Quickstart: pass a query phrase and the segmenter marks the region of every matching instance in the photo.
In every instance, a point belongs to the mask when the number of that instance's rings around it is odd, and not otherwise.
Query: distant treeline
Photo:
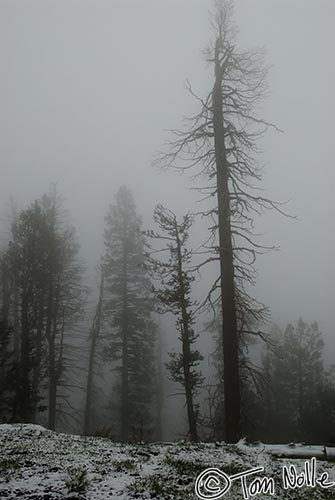
[[[52,429],[75,429],[86,434],[105,434],[120,442],[161,440],[163,423],[161,417],[164,402],[163,357],[157,315],[169,312],[175,316],[175,343],[180,349],[170,353],[170,360],[166,365],[171,378],[185,394],[185,412],[189,427],[180,430],[188,440],[225,440],[222,342],[221,325],[217,321],[205,328],[215,347],[211,357],[216,375],[214,383],[201,374],[199,367],[202,358],[194,328],[201,320],[201,309],[192,299],[192,284],[194,280],[193,252],[188,247],[188,234],[194,218],[187,214],[179,223],[174,213],[159,205],[154,214],[155,230],[144,231],[131,192],[123,185],[105,218],[105,250],[99,268],[101,280],[95,314],[89,305],[84,270],[74,229],[69,224],[61,197],[53,190],[20,212],[13,211],[10,238],[0,256],[0,421],[5,422],[26,422],[41,423]],[[308,442],[328,442],[334,439],[335,417],[335,389],[333,371],[325,369],[323,362],[323,339],[316,323],[308,325],[300,319],[296,325],[288,325],[284,333],[275,328],[263,337],[263,353],[261,366],[252,366],[248,354],[248,347],[255,342],[253,334],[248,334],[244,325],[240,335],[241,436],[271,442],[303,441]]]

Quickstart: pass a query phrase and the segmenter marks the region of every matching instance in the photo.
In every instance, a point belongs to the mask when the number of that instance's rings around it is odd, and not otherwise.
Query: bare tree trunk
[[[56,367],[55,358],[55,354],[54,321],[53,321],[55,312],[54,309],[54,292],[55,290],[53,282],[51,282],[49,287],[49,291],[46,320],[46,336],[48,344],[48,358],[47,356],[48,364],[48,428],[54,431],[55,427],[56,400],[55,389],[56,380],[55,373]]]
[[[59,382],[63,369],[63,362],[64,344],[65,324],[65,311],[63,306],[62,311],[62,322],[60,336],[59,353],[59,357],[58,357],[56,370],[57,374],[57,383]]]
[[[123,268],[123,309],[122,332],[122,369],[121,410],[121,438],[122,442],[127,442],[129,439],[129,404],[128,381],[128,373],[129,369],[128,364],[128,320],[127,316],[128,312],[127,281],[127,264],[126,255],[124,255]]]
[[[13,275],[13,320],[14,342],[14,358],[16,363],[18,364],[20,360],[20,341],[19,318],[19,293],[18,278],[17,259],[17,255],[15,252],[15,263]],[[12,201],[12,224],[15,225],[17,221],[17,217],[15,203],[14,205]],[[13,234],[14,242],[14,247],[16,248],[17,239],[15,231]]]
[[[60,277],[58,277],[57,287],[55,293],[55,297],[50,297],[53,305],[52,309],[52,332],[49,338],[49,405],[48,424],[48,428],[55,431],[56,425],[56,413],[57,393],[57,389],[59,378],[59,376],[57,368],[56,351],[57,323],[59,311],[60,291]]]
[[[213,90],[213,115],[216,168],[218,211],[219,250],[220,260],[221,289],[223,328],[224,386],[225,408],[225,438],[227,442],[237,442],[239,438],[240,426],[240,393],[239,378],[238,343],[236,313],[233,256],[230,205],[230,198],[228,184],[228,169],[225,145],[224,131],[222,91],[223,70],[219,58],[219,40],[217,40],[215,54],[215,82]]]
[[[303,428],[304,420],[304,415],[303,394],[303,386],[302,365],[302,355],[300,351],[298,354],[298,397],[299,419],[299,432],[298,430],[299,440],[304,439],[304,426]]]
[[[37,406],[38,403],[37,398],[39,392],[39,388],[41,369],[42,347],[42,340],[44,321],[44,290],[42,289],[39,301],[38,320],[37,326],[36,345],[35,365],[34,368],[32,390],[33,394],[36,395],[36,400],[34,401],[34,405],[32,413],[32,420],[34,424],[36,422]]]
[[[2,320],[9,321],[10,313],[10,309],[11,297],[13,292],[10,277],[8,270],[1,268],[1,281],[2,293],[1,306],[0,311],[1,309]]]
[[[91,420],[92,416],[91,413],[92,403],[93,389],[94,369],[95,359],[96,345],[100,329],[103,295],[104,281],[104,277],[102,273],[101,278],[99,296],[98,304],[96,312],[91,331],[91,341],[89,359],[88,375],[87,379],[86,396],[85,412],[84,421],[84,435],[89,435],[91,432]]]
[[[19,389],[16,394],[14,416],[13,414],[14,420],[18,418],[25,423],[29,422],[30,418],[30,414],[31,394],[29,380],[29,366],[30,362],[29,357],[29,333],[28,306],[28,300],[29,292],[23,289],[22,296],[21,313],[22,335],[21,333],[20,361]]]
[[[56,409],[57,387],[56,373],[55,358],[55,342],[53,334],[48,338],[49,350],[49,394],[48,417],[48,428],[51,430],[55,430],[56,424]]]
[[[162,369],[162,341],[160,328],[158,328],[158,333],[157,356],[157,410],[156,439],[161,442],[163,438],[162,417],[162,411],[164,395],[163,394],[164,389]]]
[[[14,354],[15,362],[18,363],[20,359],[20,343],[19,320],[19,296],[17,280],[17,275],[16,277],[17,272],[15,270],[14,274],[13,291],[13,319],[14,341]]]

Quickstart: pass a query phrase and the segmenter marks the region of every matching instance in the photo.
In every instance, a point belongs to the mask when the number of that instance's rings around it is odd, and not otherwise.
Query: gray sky
[[[184,83],[187,77],[198,94],[206,96],[212,85],[212,72],[202,60],[202,51],[210,36],[208,17],[211,1],[201,0],[0,0],[0,56],[1,64],[0,93],[0,213],[4,213],[10,195],[22,206],[44,193],[51,182],[57,182],[60,191],[65,195],[80,237],[83,254],[93,269],[102,249],[103,217],[119,185],[125,182],[133,190],[139,209],[148,225],[154,204],[160,201],[180,213],[200,208],[194,204],[197,195],[184,189],[191,184],[186,176],[156,171],[151,164],[153,156],[169,136],[164,130],[179,126],[181,117],[197,110],[196,104],[187,94]],[[335,209],[331,194],[334,187],[334,170],[331,161],[332,123],[334,112],[335,71],[333,62],[335,5],[334,0],[240,0],[235,3],[242,47],[266,46],[268,62],[272,65],[269,81],[271,93],[263,108],[264,117],[284,130],[283,134],[270,131],[262,144],[264,152],[259,161],[267,163],[264,180],[268,195],[280,200],[290,199],[289,211],[299,216],[299,221],[288,220],[270,212],[257,225],[265,244],[279,244],[282,250],[259,258],[257,267],[260,273],[255,294],[271,307],[273,319],[282,326],[302,316],[308,321],[317,320],[329,338],[333,338],[335,321],[334,296],[335,268],[333,258],[335,243],[333,228]],[[327,356],[335,358],[335,340]]]

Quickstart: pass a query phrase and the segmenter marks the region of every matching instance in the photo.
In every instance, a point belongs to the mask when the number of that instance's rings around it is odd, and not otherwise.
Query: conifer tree
[[[324,340],[316,322],[308,324],[300,318],[295,325],[289,324],[283,333],[278,333],[274,351],[268,350],[263,359],[263,371],[264,377],[262,391],[263,420],[262,439],[269,440],[275,439],[282,442],[295,440],[299,441],[320,442],[328,438],[325,432],[330,433],[334,422],[334,415],[324,413],[324,408],[334,401],[335,390],[329,374],[324,368],[323,359]]]
[[[78,245],[75,238],[74,229],[64,222],[60,198],[53,189],[49,195],[45,195],[20,212],[12,226],[12,237],[2,261],[11,280],[10,295],[7,299],[7,322],[12,325],[12,343],[17,370],[12,420],[24,422],[36,422],[37,412],[48,409],[48,427],[55,430],[57,411],[60,405],[57,392],[66,367],[65,352],[70,349],[66,339],[79,318],[84,295],[82,283],[82,266],[78,258]]]
[[[185,393],[190,440],[198,441],[197,423],[198,419],[198,406],[194,401],[203,379],[196,367],[203,358],[199,351],[193,347],[197,337],[193,328],[195,317],[192,308],[195,304],[191,297],[191,287],[194,277],[189,269],[191,261],[192,253],[186,246],[188,238],[188,232],[192,223],[192,215],[186,214],[183,218],[182,222],[178,223],[176,215],[170,210],[158,205],[154,212],[154,219],[160,232],[148,231],[149,238],[157,240],[164,245],[157,250],[152,249],[147,255],[147,266],[153,278],[160,280],[162,284],[160,288],[155,289],[156,296],[160,312],[172,312],[176,318],[176,325],[182,347],[180,353],[170,353],[170,362],[166,365],[170,371],[172,379],[183,386]],[[157,258],[157,251],[161,256],[163,252],[167,256],[165,261]]]
[[[117,383],[119,397],[118,401],[120,437],[122,441],[149,439],[153,432],[154,423],[153,406],[155,391],[155,356],[156,326],[152,318],[153,310],[153,302],[151,282],[144,267],[144,237],[141,229],[142,219],[137,213],[132,194],[126,186],[122,186],[117,193],[115,204],[110,206],[109,212],[105,219],[105,254],[103,258],[103,271],[105,278],[105,299],[104,307],[105,331],[107,328],[110,341],[110,357],[118,377]]]
[[[0,423],[10,421],[12,416],[15,398],[15,380],[17,376],[17,372],[14,355],[12,339],[12,328],[4,317],[0,310]]]
[[[0,255],[0,422],[5,422],[10,420],[13,412],[15,397],[15,379],[17,378],[16,363],[16,359],[14,355],[14,341],[13,326],[9,323],[11,305],[10,304],[12,293],[12,281],[8,264],[8,259],[5,253]]]

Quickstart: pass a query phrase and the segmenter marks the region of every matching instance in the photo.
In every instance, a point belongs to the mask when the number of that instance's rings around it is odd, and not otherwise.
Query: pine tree
[[[43,216],[41,205],[37,201],[25,210],[21,211],[12,226],[12,239],[9,243],[7,257],[12,275],[15,276],[16,303],[15,307],[18,317],[17,324],[19,343],[18,347],[19,355],[17,388],[13,419],[25,422],[35,421],[37,406],[42,397],[39,393],[39,384],[43,379],[45,374],[41,370],[42,360],[46,355],[46,342],[42,335],[44,315],[44,295],[46,291],[45,286],[47,279],[44,270],[46,258],[45,247],[46,222]]]
[[[15,379],[17,378],[16,361],[14,350],[14,340],[13,327],[9,321],[11,307],[12,287],[12,281],[7,257],[4,253],[0,255],[0,422],[5,422],[11,419],[13,411],[15,398]]]
[[[42,198],[41,202],[47,223],[47,233],[43,239],[46,245],[48,278],[46,290],[46,305],[45,334],[48,346],[47,360],[48,364],[48,425],[49,429],[55,429],[57,415],[62,416],[69,412],[61,407],[60,395],[58,391],[59,387],[66,385],[66,368],[73,370],[76,360],[70,353],[75,348],[69,337],[73,337],[75,327],[81,318],[86,295],[82,282],[83,272],[83,265],[79,258],[79,245],[76,239],[75,229],[65,222],[67,217],[62,208],[63,200],[54,190],[51,194]],[[62,399],[69,405],[68,398],[63,395]]]
[[[300,318],[295,325],[289,324],[282,335],[278,333],[272,352],[269,348],[263,359],[263,398],[261,402],[264,409],[262,433],[262,439],[268,440],[275,440],[283,442],[292,441],[324,442],[331,433],[331,429],[335,422],[335,415],[324,411],[334,400],[335,389],[330,377],[323,364],[323,352],[324,342],[316,322],[308,324]]]
[[[122,186],[117,193],[115,205],[111,205],[110,210],[105,219],[105,254],[103,258],[103,267],[106,296],[104,308],[104,316],[110,340],[110,356],[114,363],[114,367],[119,375],[117,383],[119,395],[120,439],[124,441],[149,439],[153,431],[153,404],[155,388],[155,356],[156,326],[152,318],[153,306],[151,283],[143,264],[144,258],[144,239],[141,229],[142,221],[136,210],[132,195],[126,186]]]
[[[287,401],[288,405],[292,407],[296,432],[295,439],[304,440],[313,432],[313,420],[317,419],[320,408],[318,408],[318,396],[322,385],[323,373],[323,359],[322,352],[324,345],[321,332],[319,331],[317,323],[312,323],[308,325],[300,317],[296,325],[289,324],[284,333],[283,345],[284,363],[286,372],[288,394]]]
[[[64,223],[59,197],[54,190],[49,195],[45,195],[20,212],[12,226],[12,237],[5,255],[5,260],[8,272],[12,279],[10,306],[8,310],[8,319],[13,325],[13,343],[17,369],[16,393],[12,419],[24,422],[35,422],[39,411],[48,408],[48,427],[55,430],[58,400],[57,390],[60,384],[65,368],[66,337],[79,318],[83,298],[82,275],[82,267],[78,259],[78,246],[73,228]]]
[[[185,392],[190,439],[194,442],[198,440],[197,422],[199,417],[198,412],[198,407],[194,401],[203,379],[196,367],[203,358],[199,351],[193,347],[197,337],[194,331],[193,326],[195,318],[191,307],[195,305],[191,298],[191,284],[195,280],[189,269],[192,253],[186,246],[188,238],[188,232],[192,223],[192,216],[188,214],[184,216],[182,222],[178,223],[176,215],[171,211],[158,204],[154,212],[154,220],[158,226],[160,233],[149,231],[148,235],[153,239],[163,242],[164,246],[158,250],[151,249],[147,256],[147,266],[154,278],[162,281],[162,286],[155,290],[160,312],[171,312],[175,315],[177,330],[180,335],[179,339],[182,346],[180,353],[170,353],[170,361],[167,365],[173,380],[183,386]],[[156,257],[156,251],[167,254],[167,261],[162,261]]]

